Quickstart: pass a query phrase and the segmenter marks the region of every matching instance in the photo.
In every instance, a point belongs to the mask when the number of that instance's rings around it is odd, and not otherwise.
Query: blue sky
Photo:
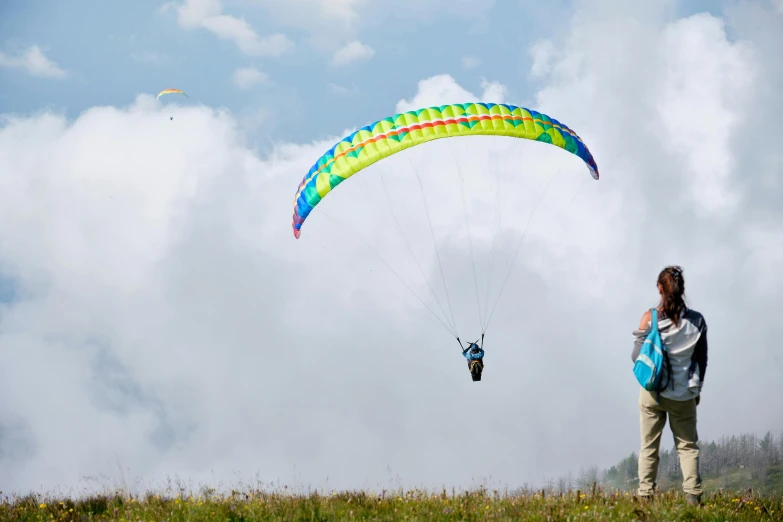
[[[535,2],[455,2],[456,8],[447,10],[437,6],[423,11],[404,1],[395,9],[380,6],[386,2],[357,2],[358,18],[348,25],[317,16],[309,24],[296,23],[268,2],[239,1],[222,3],[222,14],[245,19],[257,34],[283,33],[294,43],[294,50],[279,56],[247,56],[235,44],[204,29],[184,29],[178,24],[176,12],[157,0],[102,2],[83,0],[33,2],[14,0],[3,2],[0,24],[0,51],[12,56],[38,44],[48,58],[68,73],[64,78],[33,77],[21,69],[0,68],[0,113],[29,113],[45,108],[63,111],[70,118],[95,105],[127,106],[140,93],[155,93],[164,88],[177,86],[190,94],[189,102],[227,108],[238,114],[263,114],[265,124],[256,130],[262,147],[272,141],[307,142],[390,114],[396,101],[410,95],[420,79],[439,74],[450,74],[468,90],[478,93],[482,78],[506,85],[511,102],[528,105],[538,85],[529,75],[531,61],[527,48],[539,38],[561,39],[575,7],[571,1]],[[375,51],[369,59],[337,68],[329,62],[336,47],[357,39]],[[269,83],[241,90],[231,80],[235,69],[253,66],[268,76]],[[681,16],[716,6],[715,2],[699,1],[675,6]],[[315,42],[310,39],[321,31],[329,35]]]

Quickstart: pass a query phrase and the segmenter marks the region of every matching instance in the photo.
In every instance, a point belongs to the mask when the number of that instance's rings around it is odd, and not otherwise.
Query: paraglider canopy
[[[160,99],[160,97],[166,94],[172,94],[176,93],[184,95],[186,97],[188,97],[186,93],[179,89],[175,89],[171,88],[173,89],[165,89],[160,92],[156,97],[156,99]]]
[[[461,136],[484,135],[504,136],[544,142],[565,150],[582,158],[594,180],[599,179],[598,167],[592,155],[579,136],[564,124],[538,111],[512,105],[477,102],[429,107],[398,114],[375,122],[356,131],[341,140],[319,158],[300,182],[294,197],[292,228],[295,237],[299,239],[302,226],[313,209],[335,187],[359,171],[380,160],[406,149],[437,139]]]
[[[181,94],[184,96],[189,98],[185,92],[179,89],[169,88],[171,89],[165,89],[158,93],[156,97],[157,100],[159,100],[161,96],[168,94]],[[170,116],[170,120],[173,120],[173,116]]]

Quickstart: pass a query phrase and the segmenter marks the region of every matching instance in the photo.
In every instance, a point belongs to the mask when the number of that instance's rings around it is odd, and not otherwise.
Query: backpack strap
[[[653,308],[651,308],[651,326],[652,330],[650,331],[657,331],[658,329],[657,314],[657,309]]]
[[[660,402],[660,392],[670,386],[674,390],[674,383],[672,377],[672,367],[668,352],[661,337],[661,349],[663,353],[663,356],[666,373],[666,380],[665,384],[661,381],[656,392],[656,402]],[[657,308],[651,308],[652,319],[651,324],[653,331],[658,330],[657,315]]]

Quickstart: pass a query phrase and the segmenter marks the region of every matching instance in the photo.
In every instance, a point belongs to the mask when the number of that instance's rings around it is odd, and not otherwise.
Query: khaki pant
[[[641,388],[639,398],[641,437],[641,448],[638,461],[639,495],[652,495],[655,488],[658,470],[660,441],[668,413],[670,426],[678,453],[683,476],[683,491],[687,494],[702,495],[702,485],[699,470],[699,453],[697,428],[696,400],[676,401],[660,396],[660,403],[656,402],[655,395]]]

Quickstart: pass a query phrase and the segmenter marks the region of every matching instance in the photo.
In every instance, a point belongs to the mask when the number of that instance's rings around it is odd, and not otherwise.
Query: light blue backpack
[[[672,375],[668,355],[663,344],[660,333],[658,329],[657,310],[652,308],[651,330],[646,338],[642,346],[634,365],[633,371],[639,383],[645,390],[659,392],[665,388],[669,382],[663,384],[662,379],[664,372],[664,364],[668,368],[668,376]]]

